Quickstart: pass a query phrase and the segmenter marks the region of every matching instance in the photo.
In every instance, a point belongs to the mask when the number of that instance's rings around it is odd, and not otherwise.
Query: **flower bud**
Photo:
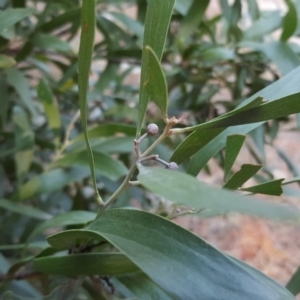
[[[152,136],[153,135],[157,134],[159,129],[157,125],[153,123],[149,124],[147,127],[147,131],[148,135]]]

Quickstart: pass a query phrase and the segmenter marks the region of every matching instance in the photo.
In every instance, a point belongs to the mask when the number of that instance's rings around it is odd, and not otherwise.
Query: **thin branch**
[[[142,154],[135,158],[131,166],[127,175],[120,186],[119,187],[109,198],[104,204],[103,208],[98,212],[98,216],[111,205],[122,192],[129,186],[130,186],[130,180],[132,176],[137,168],[136,163],[141,161],[144,157],[145,159],[149,153],[154,150],[156,146],[172,133],[171,128],[179,122],[180,122],[185,115],[177,120],[175,117],[167,120],[167,123],[165,128],[163,132],[146,151],[145,150]],[[138,145],[138,141],[145,138],[142,135],[140,138],[134,141],[134,146]],[[158,157],[154,155],[156,158]]]
[[[200,212],[205,210],[206,209],[201,209],[193,210],[195,209],[191,209],[189,210],[182,211],[176,212],[174,213],[169,216],[168,215],[168,219],[170,219],[171,220],[176,218],[179,217],[192,214],[196,214]]]

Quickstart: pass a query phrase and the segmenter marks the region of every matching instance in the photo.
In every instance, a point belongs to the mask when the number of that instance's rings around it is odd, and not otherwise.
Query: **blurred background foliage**
[[[73,0],[53,1],[0,0],[0,163],[0,244],[7,245],[26,242],[33,229],[43,220],[66,211],[77,210],[97,211],[97,207],[92,186],[78,109],[77,62],[80,22],[80,1]],[[162,61],[169,88],[169,116],[180,116],[187,113],[184,125],[192,126],[209,120],[233,109],[245,99],[285,75],[299,65],[300,61],[300,1],[286,0],[282,9],[262,10],[256,0],[214,1],[177,0]],[[141,52],[146,4],[144,0],[128,1],[109,0],[97,2],[97,31],[88,97],[89,120],[89,135],[94,153],[98,187],[104,199],[114,192],[127,172],[133,153],[133,141],[136,130]],[[283,125],[290,130],[299,130],[300,122],[299,115],[270,121],[249,134],[246,145],[254,160],[259,164],[264,164],[262,171],[256,177],[257,183],[275,178],[271,168],[266,163],[265,144],[271,145]],[[138,206],[164,214],[166,209],[165,204],[155,199],[141,188],[135,186],[127,190],[119,198],[115,206]],[[156,152],[167,161],[176,147],[185,136],[177,136],[159,145]],[[156,107],[151,102],[146,117],[148,122],[155,122],[163,128],[163,122]],[[277,149],[281,158],[295,177],[300,175],[294,162],[281,150]],[[21,200],[46,213],[42,215],[31,210],[27,213],[23,206],[18,206]],[[3,251],[5,256],[13,261],[22,255],[19,251]],[[224,168],[224,152],[220,152],[214,158],[219,167]],[[211,170],[207,164],[203,171],[210,175]],[[5,198],[15,202],[13,208]]]

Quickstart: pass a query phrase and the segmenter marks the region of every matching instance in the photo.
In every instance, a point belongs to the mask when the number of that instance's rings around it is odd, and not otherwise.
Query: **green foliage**
[[[285,191],[281,186],[299,182],[299,173],[293,161],[280,149],[274,148],[293,175],[292,179],[276,179],[265,159],[265,143],[271,145],[282,125],[300,113],[300,51],[290,38],[299,36],[299,6],[292,0],[286,1],[288,13],[260,11],[256,1],[248,1],[245,10],[243,1],[237,0],[231,5],[226,1],[220,1],[221,14],[208,18],[209,1],[181,0],[97,1],[93,0],[71,1],[0,1],[0,92],[1,96],[0,125],[0,282],[0,293],[3,299],[268,299],[293,299],[299,292],[299,269],[293,276],[285,288],[250,266],[216,249],[189,231],[173,223],[173,219],[186,214],[193,214],[200,218],[235,212],[286,222],[300,223],[300,211],[291,206],[242,195],[246,193],[279,196]],[[223,188],[212,187],[196,178],[199,172],[210,172],[209,160],[215,160],[224,171]],[[256,161],[254,165],[245,160],[236,172],[237,159],[242,149],[247,149]],[[157,123],[159,130],[157,137],[146,129],[144,123]],[[133,18],[126,10],[133,7],[137,9],[137,17]],[[283,31],[279,39],[272,33],[280,27]],[[253,186],[244,186],[250,178],[257,181]],[[135,80],[136,72],[140,73],[140,83]],[[148,204],[150,198],[160,205]],[[249,22],[243,23],[245,12]],[[299,125],[293,125],[293,130],[299,130]]]

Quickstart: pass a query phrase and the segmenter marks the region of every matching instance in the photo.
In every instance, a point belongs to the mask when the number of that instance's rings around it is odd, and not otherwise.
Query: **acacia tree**
[[[248,133],[262,127],[266,121],[275,119],[272,126],[274,135],[280,119],[300,112],[299,67],[289,73],[275,54],[268,56],[270,48],[288,54],[284,63],[298,64],[299,58],[287,41],[297,30],[297,7],[289,0],[289,13],[277,24],[278,15],[263,19],[254,1],[248,1],[253,25],[243,32],[237,23],[241,16],[241,1],[235,1],[233,7],[221,0],[224,26],[223,40],[217,41],[216,23],[221,20],[221,16],[208,20],[203,15],[210,1],[191,1],[188,7],[181,1],[165,0],[137,1],[138,21],[113,11],[109,17],[102,12],[107,6],[100,2],[98,13],[95,0],[84,0],[80,6],[72,1],[33,2],[47,5],[41,12],[26,7],[26,1],[12,1],[12,9],[7,2],[0,16],[1,47],[5,52],[0,57],[3,108],[1,114],[2,125],[1,174],[7,184],[1,191],[0,205],[3,209],[0,260],[3,299],[122,299],[292,299],[299,291],[299,269],[285,288],[250,266],[216,249],[187,230],[173,223],[171,219],[190,213],[206,216],[222,214],[231,211],[283,221],[299,222],[300,210],[284,205],[243,196],[239,191],[280,196],[283,184],[300,181],[298,176],[288,180],[274,179],[261,160],[255,165],[246,163],[234,174],[232,168]],[[224,185],[221,190],[194,178],[210,159],[219,155],[224,171]],[[140,87],[126,86],[122,81],[131,69],[120,73],[122,60],[136,65],[141,58]],[[227,87],[234,101],[217,103],[225,107],[226,113],[219,115],[214,104],[209,101],[220,89],[216,79]],[[106,58],[108,64],[96,83],[89,83],[92,58]],[[274,21],[271,31],[283,26],[281,41],[262,43],[266,30],[260,23]],[[164,207],[150,212],[148,201],[151,192],[162,204],[166,198],[171,203],[171,211]],[[271,84],[263,79],[262,73],[269,70],[274,82],[279,73],[266,64],[271,58],[285,76]],[[74,54],[68,43],[81,26],[79,55]],[[257,185],[243,189],[245,182],[260,170],[264,170]],[[101,118],[99,124],[88,118],[90,111],[99,105]],[[128,205],[133,196],[140,201],[141,210]],[[104,40],[94,44],[95,29],[102,32]],[[153,112],[146,114],[150,99],[156,106]],[[176,65],[173,58],[179,55],[182,63]],[[18,35],[22,37],[21,46],[15,45]],[[236,76],[235,84],[231,82],[229,74]],[[60,228],[53,234],[49,233],[50,228]],[[57,74],[53,76],[51,67],[55,66]],[[265,136],[264,130],[259,130],[261,139]],[[80,108],[81,124],[76,110]],[[205,35],[210,36],[210,43],[206,42]],[[104,92],[109,86],[112,94]],[[163,71],[162,62],[169,71]],[[168,36],[170,22],[173,27]],[[39,70],[38,75],[30,70]],[[248,52],[240,51],[246,47]]]

